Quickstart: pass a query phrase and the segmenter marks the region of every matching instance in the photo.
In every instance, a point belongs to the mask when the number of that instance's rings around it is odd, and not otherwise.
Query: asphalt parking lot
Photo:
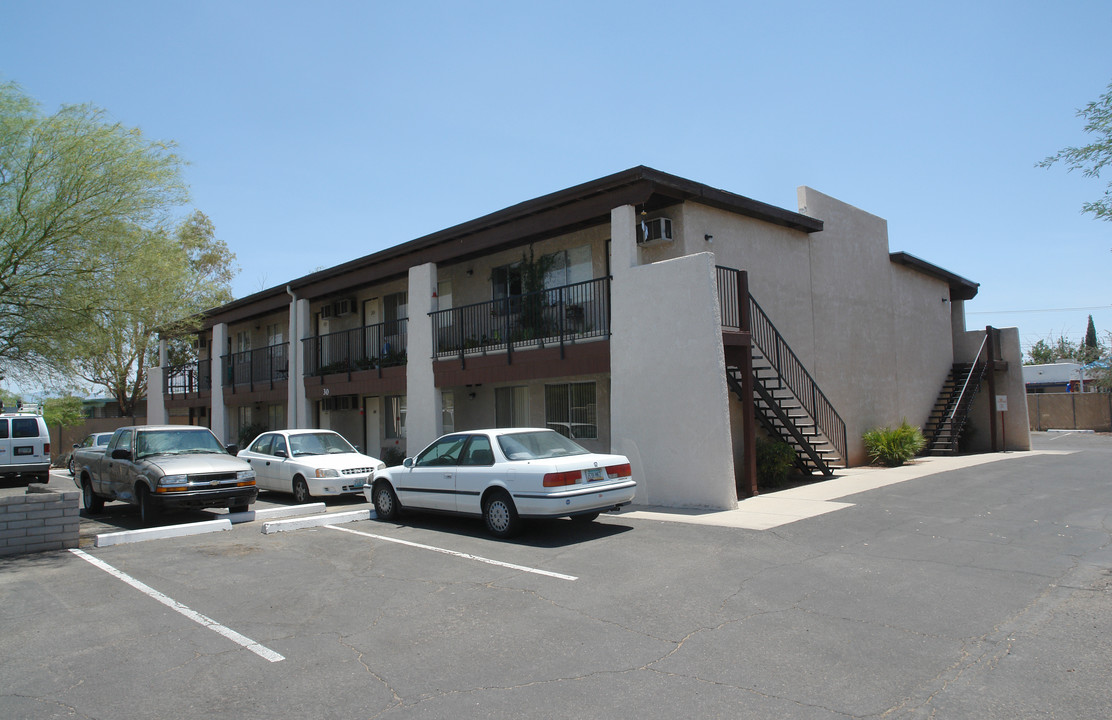
[[[604,516],[590,527],[564,520],[536,523],[514,542],[492,541],[477,521],[425,515],[404,516],[398,523],[360,521],[263,535],[255,522],[212,534],[105,547],[0,559],[0,716],[16,718],[320,717],[324,718],[717,717],[820,718],[873,717],[1109,717],[1109,654],[1112,649],[1112,438],[1105,436],[1039,436],[1036,453],[1000,455],[994,462],[919,477],[841,498],[838,510],[764,530],[668,521],[635,513]],[[135,513],[110,505],[87,523],[120,531]],[[358,499],[328,503],[332,513],[367,507]]]

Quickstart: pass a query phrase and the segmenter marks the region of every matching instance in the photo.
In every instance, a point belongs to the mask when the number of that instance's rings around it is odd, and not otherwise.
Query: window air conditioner
[[[333,314],[334,306],[330,304],[326,304],[321,307],[320,312],[320,318],[330,318]]]
[[[642,221],[638,229],[638,234],[637,243],[640,245],[651,244],[655,244],[659,242],[669,242],[673,240],[672,231],[672,223],[671,219],[664,217],[660,217],[649,220]]]
[[[344,299],[337,301],[334,305],[334,314],[338,317],[348,315],[355,311],[355,301],[352,299]]]

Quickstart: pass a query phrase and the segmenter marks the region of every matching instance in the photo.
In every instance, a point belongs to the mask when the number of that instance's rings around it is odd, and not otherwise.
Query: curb
[[[375,516],[372,509],[337,513],[289,520],[282,520],[264,523],[262,530],[262,534],[270,534],[307,528],[328,525],[362,521],[371,519]]]
[[[290,517],[323,512],[327,506],[322,502],[309,504],[233,513],[216,520],[159,527],[99,534],[95,536],[94,547],[102,547],[176,537],[181,537],[230,530],[234,524],[240,524],[260,519]],[[319,517],[329,517],[327,514]],[[337,513],[341,515],[348,513]]]
[[[133,530],[102,534],[96,536],[94,546],[99,547],[161,539],[210,533],[232,529],[232,522],[226,518],[218,520],[137,530]]]

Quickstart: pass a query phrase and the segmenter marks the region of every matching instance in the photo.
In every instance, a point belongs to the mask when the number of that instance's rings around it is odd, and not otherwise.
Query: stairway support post
[[[987,404],[988,406],[991,441],[991,452],[998,452],[997,429],[997,414],[995,410],[996,385],[995,380],[995,363],[996,353],[994,333],[992,326],[986,326],[987,349],[986,364],[987,362],[988,388],[989,396]]]
[[[751,497],[758,495],[758,485],[756,463],[756,456],[754,384],[752,348],[751,343],[743,354],[742,367],[743,462],[744,466],[742,475],[746,487],[737,487],[738,497],[746,496]],[[737,273],[737,293],[741,330],[751,338],[751,320],[747,271],[742,270]]]

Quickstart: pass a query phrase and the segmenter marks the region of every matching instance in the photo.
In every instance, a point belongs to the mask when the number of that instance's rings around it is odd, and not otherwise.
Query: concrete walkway
[[[1039,451],[995,453],[952,457],[934,457],[920,458],[904,466],[895,468],[857,467],[839,471],[831,479],[739,501],[737,510],[680,509],[651,506],[635,506],[634,510],[621,513],[622,517],[759,530],[765,530],[850,507],[854,504],[834,500],[909,480],[988,463],[1027,459],[1037,456],[1068,454],[1073,451]]]

